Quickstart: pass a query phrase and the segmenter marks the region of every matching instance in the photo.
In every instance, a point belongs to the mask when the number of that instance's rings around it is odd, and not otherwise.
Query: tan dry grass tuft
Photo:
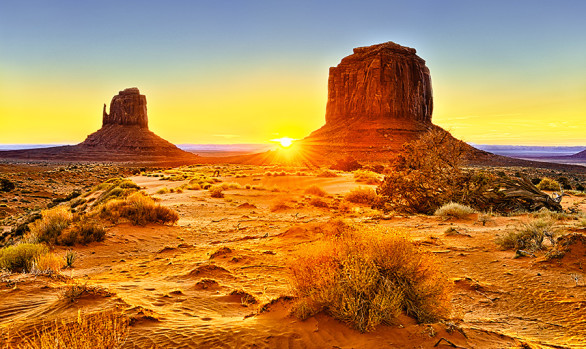
[[[328,240],[299,256],[292,264],[293,286],[300,300],[291,312],[302,319],[323,311],[363,332],[372,330],[380,323],[391,324],[402,311],[422,323],[436,321],[448,315],[448,307],[447,280],[442,276],[432,257],[419,251],[415,245],[404,237],[395,235],[372,234],[363,232],[345,234],[340,238]]]
[[[471,207],[458,203],[454,202],[450,202],[445,204],[439,208],[434,212],[434,215],[445,218],[454,218],[459,219],[464,218],[469,215],[475,212]]]
[[[17,339],[14,344],[16,348],[41,349],[53,349],[57,348],[78,349],[94,349],[98,348],[111,349],[115,349],[123,347],[128,337],[129,325],[129,318],[117,310],[110,310],[92,314],[78,313],[77,319],[72,319],[66,320],[62,319],[44,323],[33,330],[32,335],[28,335],[18,334]]]
[[[32,268],[31,272],[35,274],[45,274],[49,275],[56,274],[60,272],[65,263],[64,258],[62,258],[53,253],[49,252],[38,256],[34,259]]]

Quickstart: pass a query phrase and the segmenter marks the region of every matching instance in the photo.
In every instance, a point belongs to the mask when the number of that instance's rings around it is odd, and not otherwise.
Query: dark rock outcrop
[[[102,126],[111,125],[137,125],[142,128],[148,129],[148,121],[145,95],[141,95],[138,88],[134,87],[120,91],[118,95],[114,96],[110,104],[110,113],[106,113],[106,104],[104,104],[103,115],[103,121]]]

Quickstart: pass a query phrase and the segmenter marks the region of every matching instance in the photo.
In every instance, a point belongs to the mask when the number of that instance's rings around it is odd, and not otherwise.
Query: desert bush
[[[29,272],[32,270],[35,259],[40,256],[48,253],[48,249],[44,244],[34,243],[20,243],[22,244],[13,245],[0,249],[0,269],[5,269],[12,272]]]
[[[45,242],[51,244],[58,244],[60,236],[66,228],[68,228],[73,220],[73,215],[65,207],[59,206],[41,212],[42,218],[39,220],[35,221],[29,225],[30,231],[27,236],[27,240],[31,242]]]
[[[312,206],[322,208],[329,208],[329,206],[326,202],[321,199],[317,197],[316,197],[309,199],[309,204]]]
[[[223,198],[224,196],[223,192],[223,188],[220,186],[213,186],[209,188],[210,196],[213,198]]]
[[[374,185],[378,185],[381,181],[378,174],[374,172],[366,170],[358,170],[354,172],[354,178],[356,182],[361,182],[367,184]]]
[[[345,195],[344,199],[350,202],[354,203],[370,205],[377,203],[378,197],[374,189],[368,188],[359,187],[354,189]]]
[[[170,189],[166,187],[164,187],[162,188],[158,190],[157,190],[156,194],[166,194],[170,193]]]
[[[322,189],[316,185],[313,185],[305,189],[304,193],[306,194],[313,195],[317,196],[322,197],[326,195],[326,192]]]
[[[61,319],[41,324],[29,333],[20,333],[16,332],[17,336],[12,344],[19,348],[42,349],[55,349],[59,348],[81,349],[98,348],[113,349],[122,348],[127,339],[129,328],[129,318],[121,312],[117,310],[109,310],[91,314],[83,313],[79,312],[77,318],[67,320]]]
[[[152,198],[139,191],[122,200],[120,199],[111,200],[101,207],[99,213],[101,217],[116,222],[121,218],[128,219],[133,225],[145,225],[148,223],[168,223],[175,224],[179,219],[178,214],[173,210],[155,203]]]
[[[507,249],[538,250],[543,248],[543,242],[546,237],[552,244],[555,244],[555,237],[558,233],[558,229],[555,224],[555,221],[550,219],[536,219],[522,225],[521,228],[508,232],[496,241],[502,248]]]
[[[5,178],[0,178],[0,192],[8,192],[13,190],[14,188],[15,190],[15,184],[11,181]]]
[[[72,268],[74,263],[77,256],[75,252],[71,250],[68,250],[65,255],[65,260],[66,264],[65,267],[68,268]]]
[[[325,170],[323,171],[316,176],[318,177],[329,178],[338,177],[338,176],[335,172],[327,170]]]
[[[546,177],[545,177],[535,186],[539,189],[542,190],[555,191],[560,190],[560,184],[556,181],[550,178]]]
[[[271,212],[275,212],[283,210],[291,209],[291,207],[284,201],[276,201],[271,207]]]
[[[118,198],[124,198],[130,195],[140,189],[140,187],[130,180],[122,178],[112,178],[103,183],[100,184],[92,189],[92,191],[97,191],[101,190],[103,191],[98,197],[95,201],[94,205],[96,205],[107,202],[107,201]]]
[[[348,172],[351,172],[362,168],[362,165],[360,163],[350,156],[348,156],[342,159],[338,159],[335,164],[330,167],[331,169],[336,170]]]
[[[340,238],[327,240],[323,244],[297,257],[291,265],[293,287],[299,298],[291,313],[303,319],[323,311],[363,332],[372,330],[380,323],[390,324],[403,312],[416,319],[420,323],[433,322],[446,316],[448,312],[447,282],[430,256],[419,251],[417,247],[406,238],[394,235],[371,235],[366,238],[356,234],[346,234]]]
[[[439,208],[434,212],[434,215],[445,218],[453,218],[460,219],[465,217],[475,212],[471,207],[458,203],[452,202],[448,202],[450,203],[445,204]]]
[[[186,187],[187,190],[201,190],[202,188],[200,184],[196,183],[191,183],[193,184],[188,184]]]
[[[86,244],[96,241],[99,242],[103,241],[105,238],[106,231],[104,227],[96,221],[90,220],[83,220],[77,223],[76,223],[72,230],[73,234],[72,235],[74,238],[67,241],[62,241],[63,245],[71,246],[77,243]]]
[[[43,254],[38,255],[33,261],[31,272],[35,274],[52,274],[59,273],[64,264],[64,260],[53,253],[48,252]]]
[[[239,183],[233,182],[225,182],[220,185],[220,186],[223,190],[236,189],[241,189],[242,187]]]
[[[380,197],[379,207],[387,210],[391,209],[413,213],[424,213],[431,214],[442,205],[451,201],[461,201],[464,176],[461,169],[466,148],[464,143],[455,139],[446,131],[439,129],[433,129],[416,140],[403,146],[403,150],[392,163],[391,169],[377,190]]]

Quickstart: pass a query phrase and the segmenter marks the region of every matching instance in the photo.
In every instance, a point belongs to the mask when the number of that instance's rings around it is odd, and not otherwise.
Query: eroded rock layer
[[[350,154],[359,157],[376,158],[378,153],[398,152],[402,145],[417,138],[422,133],[434,127],[431,121],[433,106],[433,100],[430,74],[424,60],[417,56],[415,49],[402,46],[391,42],[365,47],[355,48],[353,54],[342,59],[338,66],[330,68],[328,87],[328,99],[326,109],[326,124],[306,138],[301,143],[313,147],[320,153],[335,152],[341,154]]]

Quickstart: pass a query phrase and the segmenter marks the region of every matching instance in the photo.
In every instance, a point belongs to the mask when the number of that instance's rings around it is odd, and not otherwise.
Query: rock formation
[[[425,61],[416,55],[417,50],[388,42],[372,46],[355,48],[353,54],[342,59],[338,66],[330,68],[328,86],[328,99],[326,109],[326,124],[306,138],[301,143],[317,147],[322,152],[343,152],[363,157],[376,157],[377,154],[398,151],[404,143],[415,139],[423,132],[434,126],[431,122],[433,103],[430,72],[426,66]]]
[[[176,164],[197,162],[199,157],[191,153],[186,152],[158,136],[148,129],[148,120],[145,96],[140,94],[138,88],[128,88],[113,97],[110,106],[110,113],[106,113],[106,104],[103,110],[102,127],[97,131],[89,135],[84,142],[74,146],[69,146],[1,152],[0,157],[27,159],[86,161],[106,161],[139,162]]]
[[[148,130],[148,121],[146,103],[146,96],[140,94],[139,89],[135,87],[120,91],[118,95],[114,96],[110,104],[110,115],[106,111],[106,104],[104,104],[103,115],[103,120],[102,127],[110,124],[119,125],[137,125]]]

